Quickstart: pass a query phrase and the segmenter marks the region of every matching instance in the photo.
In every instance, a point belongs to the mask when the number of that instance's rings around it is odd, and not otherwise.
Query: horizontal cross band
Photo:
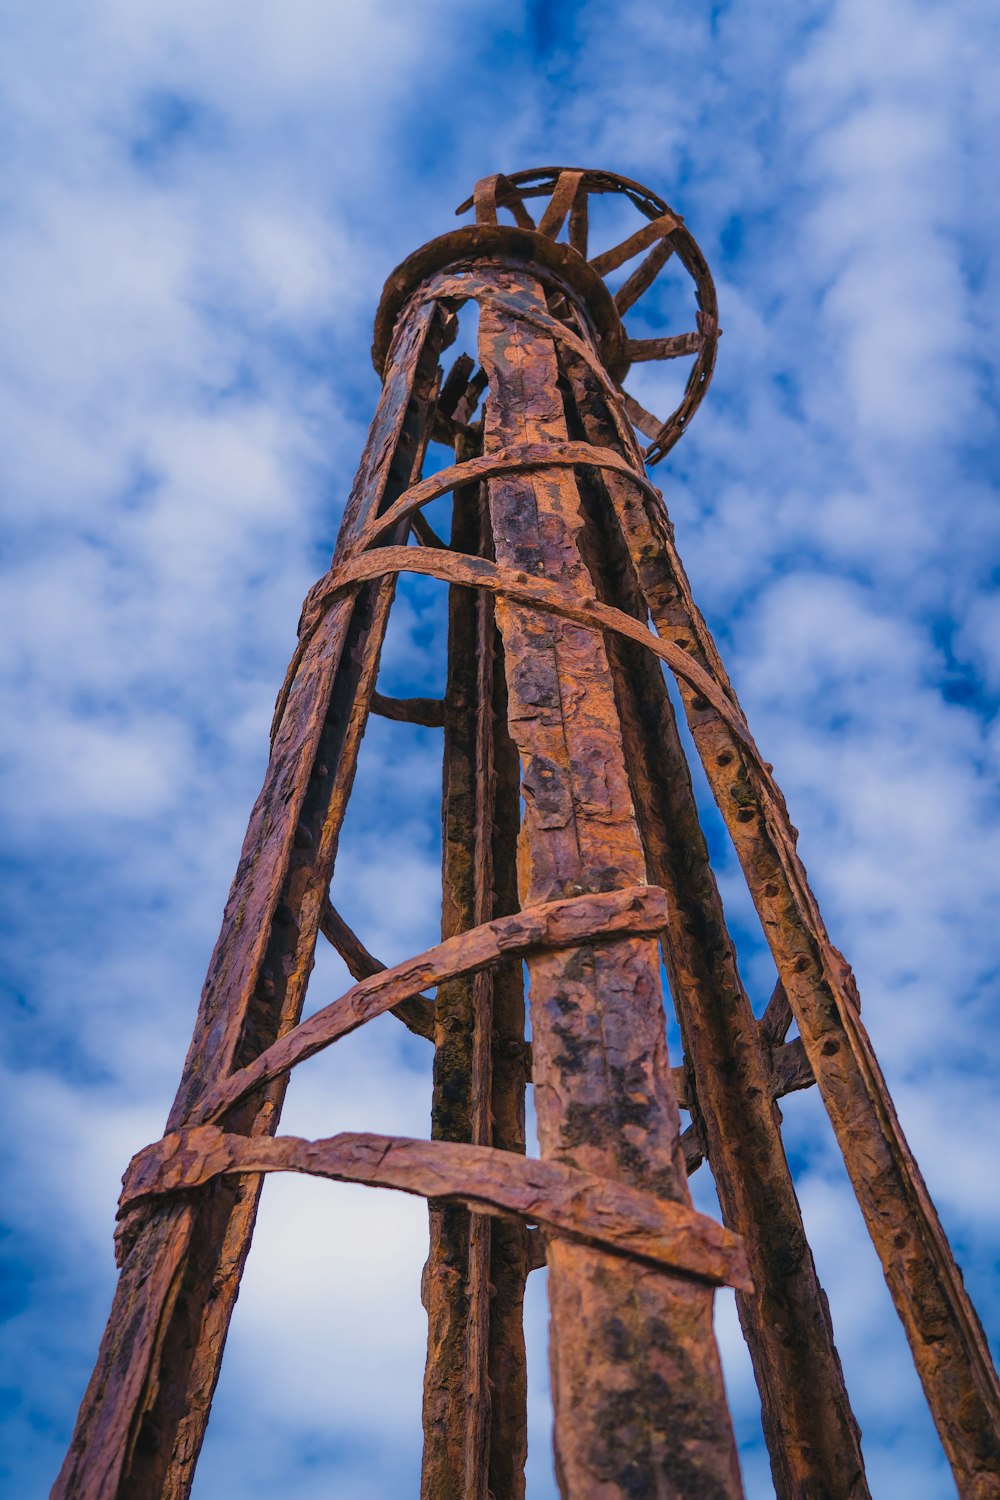
[[[528,1158],[495,1148],[370,1134],[347,1133],[312,1142],[294,1137],[251,1137],[229,1134],[210,1124],[177,1131],[141,1151],[129,1164],[120,1201],[119,1219],[151,1197],[201,1188],[220,1175],[290,1171],[406,1192],[437,1201],[459,1202],[476,1212],[525,1218],[554,1234],[643,1260],[714,1285],[730,1285],[747,1292],[753,1288],[741,1238],[687,1206],[561,1163]]]
[[[281,721],[305,648],[333,600],[350,587],[391,573],[410,572],[440,579],[445,582],[485,589],[518,603],[593,629],[616,632],[636,642],[660,657],[678,677],[685,681],[725,722],[753,762],[765,785],[777,794],[768,763],[762,758],[742,713],[723,688],[679,646],[652,633],[639,619],[593,598],[568,592],[543,577],[500,566],[485,558],[446,550],[388,545],[355,554],[334,566],[308,593],[303,607],[299,644],[277,702],[273,732]],[[586,461],[566,454],[543,459],[531,453],[516,460],[509,454],[454,467],[477,471],[467,476],[471,480],[524,469],[571,465]],[[590,463],[598,462],[604,450],[590,449]],[[586,448],[584,444],[563,444],[564,449]]]

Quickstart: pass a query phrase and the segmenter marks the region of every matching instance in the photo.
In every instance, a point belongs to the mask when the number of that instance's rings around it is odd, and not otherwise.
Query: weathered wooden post
[[[556,1466],[562,1493],[574,1500],[722,1500],[742,1493],[711,1319],[714,1286],[733,1284],[762,1399],[764,1430],[780,1500],[859,1500],[869,1494],[853,1415],[781,1139],[777,1097],[817,1082],[896,1304],[962,1500],[1000,1495],[1000,1400],[984,1337],[877,1068],[848,966],[830,943],[807,881],[783,799],[755,744],[679,561],[662,500],[644,472],[680,438],[711,378],[719,330],[711,274],[684,223],[648,189],[605,172],[551,169],[483,180],[468,203],[477,221],[426,245],[390,276],[377,317],[374,356],[384,387],[329,571],[305,600],[297,648],[275,712],[271,761],[246,837],[166,1136],[134,1159],[125,1178],[118,1235],[121,1277],[106,1335],[54,1495],[79,1500],[181,1500],[190,1491],[265,1171],[295,1170],[421,1194],[430,1200],[430,1251],[422,1289],[430,1326],[424,1401],[423,1500],[514,1500],[524,1494],[526,1380],[521,1315],[525,1278],[548,1263]],[[340,829],[370,711],[444,730],[442,944],[386,971],[338,916],[329,896]],[[430,1140],[351,1135],[311,1143],[273,1135],[293,1065],[386,1009],[435,1046]],[[734,843],[778,968],[779,985],[758,1021],[737,969],[661,664],[676,675],[692,736]],[[444,701],[385,699],[375,684],[396,573],[415,570],[449,584],[449,659]],[[692,276],[698,304],[694,331],[633,341],[621,321],[672,258]],[[681,407],[658,422],[620,389],[634,361],[695,357]],[[336,945],[358,983],[304,1023],[299,1020],[319,932]],[[622,243],[588,259],[588,199],[611,192],[632,201],[640,226]],[[692,1210],[686,1176],[706,1159],[719,1191],[724,1228]],[[468,305],[478,306],[478,359],[460,353],[445,377],[438,363]],[[660,954],[683,1036],[684,1061],[668,1066]],[[447,492],[454,496],[450,544],[433,534],[420,507]],[[525,1088],[534,1087],[541,1157],[525,1157]],[[430,439],[454,446],[455,465],[422,479]],[[527,964],[532,1043],[526,1043],[522,961]],[[638,259],[613,295],[603,279]]]

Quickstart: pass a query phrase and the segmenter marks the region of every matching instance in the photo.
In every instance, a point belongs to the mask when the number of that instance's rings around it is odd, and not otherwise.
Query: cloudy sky
[[[995,466],[1000,16],[985,0],[844,0],[459,4],[456,0],[92,0],[7,0],[0,28],[3,193],[0,460],[5,511],[0,609],[5,1043],[0,1071],[5,1169],[2,1494],[42,1497],[58,1470],[115,1282],[111,1238],[119,1177],[132,1152],[161,1133],[266,750],[268,725],[303,594],[325,565],[378,388],[367,351],[381,281],[406,252],[453,224],[452,211],[481,174],[555,162],[604,167],[644,180],[686,217],[716,271],[724,334],[715,386],[684,443],[658,471],[686,562],[764,752],[776,764],[833,937],[856,965],[868,1024],[908,1131],[987,1327],[1000,1332],[995,1084],[1000,727]],[[290,1177],[269,1180],[195,1492],[200,1500],[373,1500],[416,1493],[423,1330],[417,1288],[426,1235],[422,1202]],[[939,1500],[954,1494],[876,1263],[814,1093],[786,1101],[787,1138],[879,1497]],[[433,732],[377,721],[368,734],[335,884],[336,900],[375,952],[392,962],[433,942],[438,918],[438,740]],[[299,1070],[283,1128],[313,1137],[348,1128],[427,1134],[429,1064],[425,1046],[386,1017]],[[383,662],[384,692],[432,692],[441,681],[443,590],[429,580],[402,586]],[[718,1321],[749,1496],[771,1497],[752,1376],[725,1296]],[[552,1500],[544,1346],[544,1283],[531,1280],[531,1500]],[[762,1006],[772,974],[721,834],[705,811],[749,986]],[[315,1007],[343,990],[343,966],[322,953],[309,999]],[[644,404],[669,405],[669,377],[649,374]]]

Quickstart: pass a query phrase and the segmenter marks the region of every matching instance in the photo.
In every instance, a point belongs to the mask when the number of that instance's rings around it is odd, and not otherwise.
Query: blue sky
[[[96,0],[90,7],[9,1],[0,24],[0,119],[3,147],[0,451],[6,507],[0,600],[4,963],[4,1333],[2,1494],[43,1496],[57,1469],[109,1307],[117,1182],[131,1153],[161,1132],[264,757],[271,710],[304,592],[324,568],[378,389],[367,351],[381,281],[410,249],[453,224],[452,210],[481,174],[555,162],[606,167],[645,181],[685,216],[715,269],[724,332],[715,384],[689,435],[658,471],[688,569],[761,744],[785,790],[833,937],[856,966],[868,1024],[908,1132],[989,1331],[998,1333],[995,1077],[1000,859],[996,459],[999,17],[983,0],[688,5],[636,3],[463,4]],[[417,1290],[426,1230],[422,1203],[327,1183],[270,1179],[195,1492],[196,1497],[366,1500],[416,1491],[423,1328]],[[815,1096],[787,1100],[787,1138],[879,1497],[936,1500],[953,1495],[891,1307]],[[377,722],[368,734],[335,884],[336,900],[376,953],[396,960],[433,942],[438,918],[437,741],[434,732]],[[428,1052],[386,1017],[299,1070],[283,1128],[314,1137],[345,1128],[427,1133]],[[443,656],[443,592],[425,580],[402,585],[383,662],[383,691],[433,691]],[[753,1387],[731,1304],[719,1297],[719,1331],[751,1500],[770,1497]],[[550,1500],[542,1278],[530,1293],[532,1500]],[[723,837],[705,811],[752,995],[763,1005],[772,975]],[[322,953],[309,998],[317,1006],[345,987],[342,965]],[[636,394],[665,411],[672,376],[647,366]],[[649,312],[650,331],[679,329],[670,297]]]

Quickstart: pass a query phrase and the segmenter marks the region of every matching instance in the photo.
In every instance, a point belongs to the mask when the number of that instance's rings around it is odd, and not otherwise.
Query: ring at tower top
[[[455,212],[475,211],[475,223],[436,238],[409,256],[387,279],[376,319],[373,358],[378,374],[383,375],[397,318],[412,295],[434,295],[429,283],[446,270],[451,280],[485,263],[530,266],[546,284],[550,311],[595,345],[608,372],[621,390],[628,418],[649,442],[643,453],[647,464],[658,463],[682,436],[701,402],[712,376],[720,332],[715,288],[706,260],[684,221],[657,194],[631,179],[596,169],[545,167],[483,178]],[[695,357],[680,403],[666,420],[653,416],[623,386],[632,365],[689,356]],[[639,305],[674,257],[691,277],[695,293],[694,328],[661,331],[663,318]],[[592,246],[590,200],[598,196],[619,201],[606,206],[612,229],[609,248]],[[631,314],[636,336],[624,323]]]

